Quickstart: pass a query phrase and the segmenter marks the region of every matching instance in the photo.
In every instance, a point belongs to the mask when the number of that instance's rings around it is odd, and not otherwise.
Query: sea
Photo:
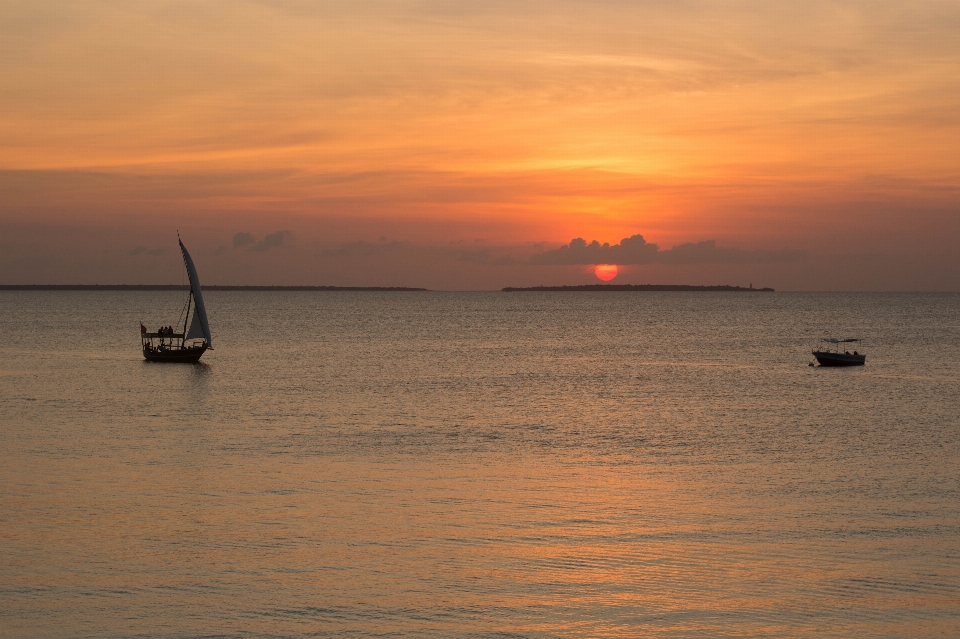
[[[198,365],[148,363],[140,355],[140,326],[175,325],[187,293],[178,291],[2,291],[0,309],[0,637],[20,637],[692,637],[960,637],[960,294],[604,292],[329,292],[209,291],[205,296],[214,345]],[[851,369],[809,366],[818,337],[861,337],[867,365]]]

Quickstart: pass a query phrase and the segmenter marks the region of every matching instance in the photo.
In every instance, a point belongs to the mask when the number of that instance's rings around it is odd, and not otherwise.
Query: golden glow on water
[[[960,447],[956,379],[950,376],[960,344],[948,321],[958,313],[956,296],[778,296],[425,294],[409,296],[211,293],[207,303],[219,345],[204,366],[165,367],[142,362],[136,349],[138,309],[165,307],[175,294],[0,294],[0,328],[14,337],[0,349],[4,446],[0,451],[0,584],[4,631],[12,636],[270,634],[450,636],[513,633],[523,636],[847,636],[955,634],[960,597],[956,497]],[[822,333],[824,313],[838,323],[869,314],[873,319],[869,367],[856,371],[809,369],[803,342],[782,337]],[[907,315],[920,332],[939,326],[939,355],[922,345],[912,354],[899,343]],[[47,319],[28,334],[9,331],[15,308]],[[108,326],[99,358],[77,337],[89,325]],[[45,351],[27,349],[38,342],[59,345]]]

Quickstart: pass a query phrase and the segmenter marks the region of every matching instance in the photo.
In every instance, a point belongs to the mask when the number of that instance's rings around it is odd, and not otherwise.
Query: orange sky
[[[530,284],[595,282],[591,267],[529,265],[530,257],[579,237],[613,244],[636,233],[663,249],[706,240],[744,251],[790,251],[798,258],[734,263],[627,265],[613,282],[753,283],[791,289],[960,290],[960,98],[960,6],[955,2],[455,2],[91,2],[4,2],[0,11],[0,283],[179,282],[175,232],[179,229],[208,283],[372,285],[485,288]],[[233,242],[238,232],[262,239],[284,230],[261,250]]]

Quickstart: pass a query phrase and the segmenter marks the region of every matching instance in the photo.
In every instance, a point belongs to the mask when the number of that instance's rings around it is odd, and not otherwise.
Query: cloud
[[[713,239],[695,243],[685,243],[663,251],[656,244],[647,243],[641,234],[620,240],[620,244],[611,245],[607,243],[601,244],[595,240],[589,244],[582,238],[573,239],[568,245],[533,256],[528,263],[542,265],[617,264],[621,265],[662,263],[667,264],[733,264],[775,262],[795,260],[803,256],[802,252],[790,251],[749,251],[733,248],[718,247]]]
[[[243,232],[239,232],[234,235],[233,240],[233,248],[239,248],[245,246],[251,245],[255,243],[255,239],[253,235]]]
[[[282,247],[285,243],[285,239],[291,236],[290,232],[286,230],[282,230],[268,235],[261,241],[252,246],[247,250],[254,252],[263,252],[275,247]]]
[[[142,254],[146,254],[152,256],[158,256],[164,254],[167,250],[163,248],[148,249],[142,246],[137,246],[129,251],[127,255],[133,256],[137,256]]]
[[[568,245],[533,256],[529,262],[533,264],[598,264],[602,263],[621,264],[645,264],[655,262],[659,249],[656,244],[648,244],[642,235],[635,235],[629,238],[624,238],[619,245],[601,244],[595,240],[588,245],[583,238],[574,238]]]
[[[258,242],[252,234],[244,232],[237,232],[233,238],[233,245],[234,249],[248,247],[247,250],[253,252],[261,252],[266,251],[272,248],[284,246],[286,241],[292,234],[287,230],[282,230],[268,235]],[[223,252],[219,248],[217,254]]]

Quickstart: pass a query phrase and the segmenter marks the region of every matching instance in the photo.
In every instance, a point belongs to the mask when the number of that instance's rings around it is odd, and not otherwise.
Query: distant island
[[[189,290],[189,285],[105,285],[95,284],[93,285],[0,285],[0,290],[11,290],[92,291],[148,291]],[[338,286],[246,286],[210,285],[201,287],[205,291],[395,291],[399,292],[410,291],[427,291],[430,289],[405,287],[360,287]]]
[[[520,287],[506,287],[501,290],[505,292],[533,292],[537,291],[568,292],[591,291],[610,292],[633,291],[656,292],[666,291],[673,292],[774,292],[774,288],[760,288],[731,286],[727,285],[709,286],[683,285],[654,285],[604,284],[587,284],[589,285]]]

